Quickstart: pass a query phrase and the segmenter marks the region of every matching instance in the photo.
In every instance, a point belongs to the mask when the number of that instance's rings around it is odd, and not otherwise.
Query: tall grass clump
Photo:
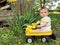
[[[13,20],[10,19],[8,20],[10,25],[10,29],[14,32],[14,35],[21,36],[23,34],[24,30],[24,28],[25,28],[27,24],[31,24],[31,23],[35,22],[40,19],[40,16],[36,13],[35,12],[32,8],[32,10],[28,8],[27,7],[24,11],[24,12],[21,16],[20,12],[19,14],[14,14],[14,16]]]

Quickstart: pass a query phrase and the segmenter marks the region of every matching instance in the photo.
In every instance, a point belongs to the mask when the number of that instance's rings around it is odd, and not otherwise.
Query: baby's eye
[[[43,13],[42,11],[41,14]]]
[[[45,11],[44,13],[46,13]]]

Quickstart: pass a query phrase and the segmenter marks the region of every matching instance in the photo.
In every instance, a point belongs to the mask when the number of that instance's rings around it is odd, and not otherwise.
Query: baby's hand
[[[41,28],[40,24],[39,26],[38,24],[37,28]]]

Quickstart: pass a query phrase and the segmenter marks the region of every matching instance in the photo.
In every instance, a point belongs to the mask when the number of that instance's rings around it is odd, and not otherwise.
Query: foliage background
[[[38,20],[40,20],[41,16],[40,18],[38,9],[39,5],[39,2],[38,4],[36,3],[40,1],[36,1],[33,7],[33,11],[31,8],[29,10],[29,3],[25,10],[23,15],[22,16],[19,12],[19,14],[15,14],[14,10],[12,9],[15,7],[12,6],[11,14],[14,15],[14,19],[12,20],[8,19],[8,21],[10,25],[10,27],[6,28],[5,27],[2,29],[0,29],[0,45],[41,45],[39,44],[44,45],[58,45],[58,40],[54,41],[54,40],[48,43],[45,43],[41,42],[41,40],[37,38],[34,43],[30,44],[26,43],[25,39],[26,40],[25,32],[24,34],[25,31],[26,30],[24,30],[27,24],[30,24],[37,21]],[[60,14],[58,14],[50,13],[49,16],[51,17],[52,23],[52,29],[54,32],[56,36],[60,36]]]

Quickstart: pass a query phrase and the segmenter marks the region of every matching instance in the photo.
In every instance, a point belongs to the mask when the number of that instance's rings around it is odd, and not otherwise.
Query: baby
[[[41,32],[47,31],[51,31],[51,20],[49,16],[48,17],[49,13],[49,12],[47,8],[44,7],[40,9],[40,15],[42,18],[40,22],[40,25],[38,25],[36,30],[34,31],[38,32],[42,31]]]

